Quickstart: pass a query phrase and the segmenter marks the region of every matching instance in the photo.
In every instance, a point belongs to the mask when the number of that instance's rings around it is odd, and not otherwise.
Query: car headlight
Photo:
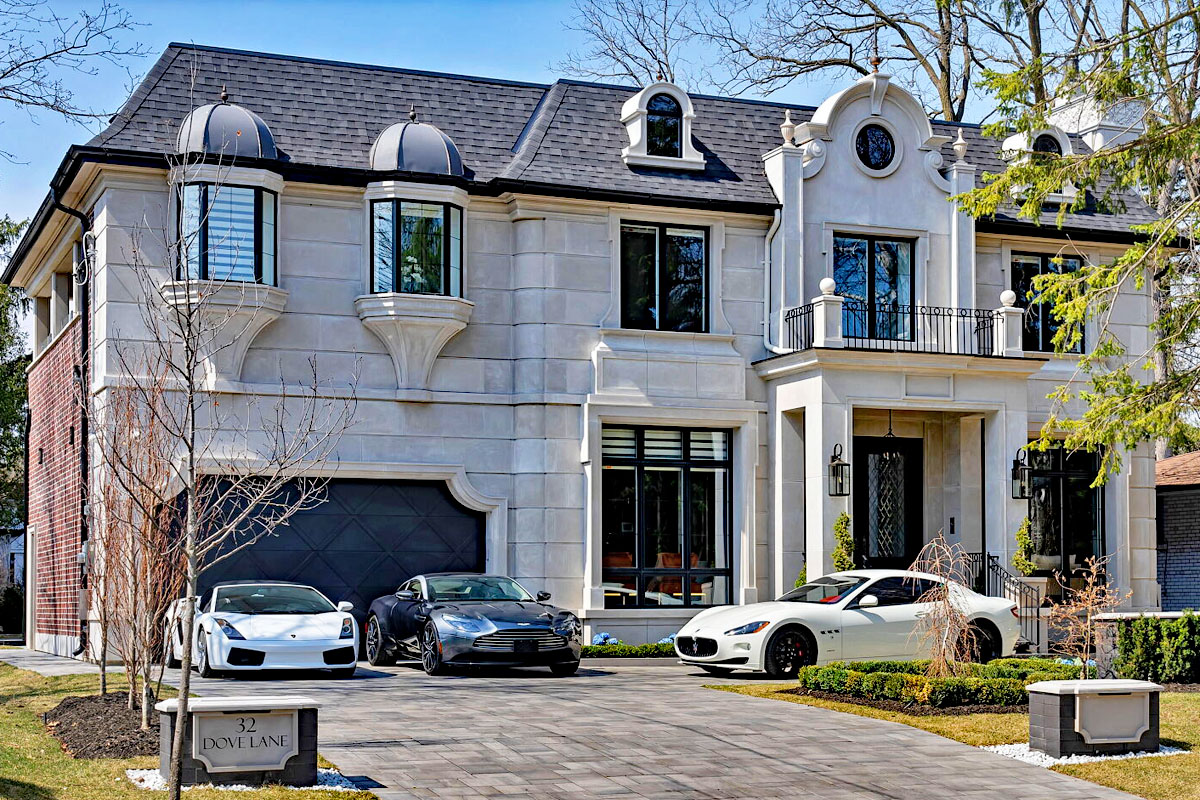
[[[580,620],[573,613],[556,620],[554,627],[554,632],[559,635],[569,638],[573,638],[581,633],[582,628]]]
[[[354,636],[354,619],[351,617],[345,617],[342,624],[340,636],[341,639],[352,639]]]
[[[482,628],[479,620],[459,614],[442,614],[440,619],[450,627],[458,631],[468,633],[479,632]]]
[[[745,635],[757,633],[765,628],[770,624],[769,621],[756,621],[725,631],[725,635]]]
[[[216,618],[214,621],[225,635],[228,639],[244,640],[245,638],[233,625],[223,618]]]

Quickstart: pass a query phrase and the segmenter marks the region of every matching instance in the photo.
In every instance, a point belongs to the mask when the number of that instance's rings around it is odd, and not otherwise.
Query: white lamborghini
[[[301,584],[262,581],[216,583],[196,604],[196,615],[193,627],[192,662],[202,677],[210,677],[220,672],[277,669],[328,669],[337,677],[351,677],[355,673],[359,646],[358,627],[350,613],[353,607],[348,601],[334,604],[315,588]],[[182,599],[175,602],[167,616],[168,663],[177,667],[182,651],[182,611],[185,603]]]
[[[928,656],[916,626],[919,619],[932,610],[927,595],[942,582],[937,576],[920,572],[864,569],[835,573],[818,579],[786,593],[776,601],[746,605],[713,607],[696,615],[676,634],[675,650],[682,661],[715,674],[727,674],[734,670],[762,671],[779,678],[793,677],[801,666],[839,661],[884,659],[909,660]],[[981,595],[957,583],[948,584],[949,600],[970,619],[978,660],[985,661],[1012,653],[1019,634],[1018,606],[1009,600]]]

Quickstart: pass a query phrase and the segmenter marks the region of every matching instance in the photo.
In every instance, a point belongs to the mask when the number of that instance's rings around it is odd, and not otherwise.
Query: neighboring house
[[[19,530],[0,531],[0,558],[4,559],[0,568],[0,588],[10,584],[23,585],[25,564],[24,535]]]
[[[80,645],[82,454],[73,370],[90,353],[89,390],[101,394],[119,380],[112,341],[139,318],[128,267],[138,229],[166,230],[207,205],[206,237],[238,246],[193,251],[170,269],[176,276],[260,281],[260,323],[213,372],[229,395],[273,394],[280,375],[300,379],[313,352],[329,381],[362,359],[356,426],[340,441],[330,501],[206,576],[308,580],[359,608],[416,572],[449,569],[505,571],[580,613],[588,627],[633,641],[658,640],[705,605],[754,602],[781,594],[806,565],[810,577],[830,570],[834,517],[850,512],[860,564],[905,566],[939,530],[1004,570],[1021,520],[1031,514],[1042,571],[1071,570],[1092,554],[1115,553],[1111,572],[1137,608],[1157,608],[1152,456],[1146,447],[1125,454],[1125,472],[1093,491],[1094,457],[1050,450],[1023,471],[1017,457],[1049,415],[1048,392],[1073,375],[1075,358],[1049,353],[1053,323],[1045,309],[1022,310],[1034,274],[1119,255],[1151,212],[1133,197],[1119,215],[1088,207],[1056,228],[1052,209],[1039,227],[1008,213],[977,223],[947,200],[1004,167],[1000,146],[971,125],[929,122],[915,98],[883,74],[868,75],[814,108],[691,95],[666,82],[639,89],[560,80],[551,86],[172,44],[103,134],[69,151],[3,278],[36,298],[36,350],[31,372],[30,559],[36,648],[71,653]],[[1062,127],[1002,143],[1010,158],[1103,145],[1114,131],[1078,102],[1059,110]],[[1137,351],[1145,348],[1151,306],[1144,292],[1119,297],[1111,327]],[[95,262],[86,288],[72,282],[82,226],[62,209],[81,210],[95,235]],[[177,202],[168,191],[168,155],[204,161]],[[80,311],[93,323],[85,345]]]
[[[1159,460],[1156,465],[1158,553],[1158,569],[1162,591],[1162,611],[1181,611],[1185,609],[1200,609],[1200,450]]]

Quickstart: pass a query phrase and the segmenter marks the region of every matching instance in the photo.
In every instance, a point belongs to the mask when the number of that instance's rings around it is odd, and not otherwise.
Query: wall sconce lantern
[[[1011,481],[1011,495],[1013,499],[1027,500],[1032,498],[1032,469],[1026,462],[1026,453],[1022,451],[1013,459]]]
[[[828,481],[829,479],[828,492],[830,497],[844,497],[850,495],[850,464],[842,459],[842,446],[836,443],[830,460]]]

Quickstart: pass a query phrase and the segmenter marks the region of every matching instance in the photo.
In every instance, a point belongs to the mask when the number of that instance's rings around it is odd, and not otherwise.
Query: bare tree
[[[1088,662],[1096,652],[1096,616],[1115,610],[1132,596],[1132,592],[1122,593],[1112,587],[1107,574],[1108,556],[1100,558],[1090,556],[1082,569],[1075,571],[1074,578],[1057,573],[1055,577],[1062,588],[1064,600],[1051,606],[1048,621],[1049,629],[1058,636],[1051,646],[1054,651],[1080,661],[1080,678],[1088,678]]]
[[[90,119],[98,116],[97,112],[82,105],[64,79],[71,74],[96,75],[98,62],[119,64],[128,58],[142,56],[146,51],[140,44],[124,45],[120,40],[136,28],[130,13],[108,0],[101,0],[91,9],[84,9],[71,16],[62,15],[49,0],[0,0],[0,100],[21,108],[49,110],[74,119]]]
[[[573,7],[575,15],[566,28],[583,34],[588,42],[583,50],[570,53],[555,67],[567,74],[594,79],[627,79],[640,86],[660,79],[676,83],[690,78],[683,51],[694,34],[686,19],[694,13],[693,0],[575,0]]]
[[[912,635],[918,637],[922,645],[931,654],[927,674],[931,677],[947,677],[955,674],[955,664],[972,661],[980,649],[976,633],[965,610],[963,588],[971,584],[970,556],[960,543],[949,543],[940,532],[922,548],[909,569],[934,575],[940,579],[919,597],[919,602],[927,605],[927,611],[918,619]]]

